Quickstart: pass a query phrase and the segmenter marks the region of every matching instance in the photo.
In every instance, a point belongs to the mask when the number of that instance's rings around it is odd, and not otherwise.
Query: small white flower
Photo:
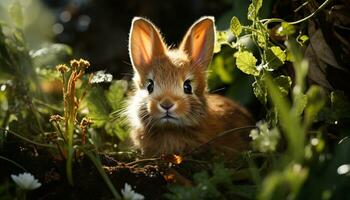
[[[26,172],[18,175],[11,175],[12,180],[22,189],[27,190],[33,190],[38,188],[42,185],[41,184],[37,179],[36,180],[32,174]]]
[[[109,82],[111,82],[113,78],[114,77],[110,74],[105,72],[106,71],[100,70],[102,71],[97,71],[93,76],[91,82],[94,83]]]
[[[121,192],[124,200],[143,200],[144,198],[144,196],[140,194],[139,194],[132,190],[131,186],[127,183],[125,183],[124,190],[123,188]]]
[[[274,152],[276,149],[279,141],[280,135],[278,130],[276,127],[271,129],[268,128],[268,124],[265,122],[259,122],[258,121],[257,126],[259,128],[251,130],[250,134],[249,136],[253,139],[252,144],[254,149],[264,153],[267,152]]]

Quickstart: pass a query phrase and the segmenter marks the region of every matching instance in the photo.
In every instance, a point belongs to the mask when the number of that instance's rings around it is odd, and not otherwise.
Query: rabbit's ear
[[[145,75],[148,71],[152,62],[156,58],[161,57],[165,55],[166,46],[163,41],[157,28],[149,21],[140,17],[136,17],[132,20],[132,24],[129,37],[129,52],[131,61],[134,68],[138,73]]]
[[[180,46],[180,49],[186,52],[189,56],[193,67],[201,67],[205,70],[208,66],[212,58],[215,39],[215,34],[214,17],[203,17],[193,24],[187,32]]]

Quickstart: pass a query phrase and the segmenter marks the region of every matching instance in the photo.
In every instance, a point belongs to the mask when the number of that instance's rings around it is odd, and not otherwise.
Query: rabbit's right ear
[[[138,73],[142,75],[146,75],[150,68],[152,61],[157,58],[164,56],[165,54],[166,47],[161,37],[159,32],[155,26],[149,21],[140,17],[136,17],[132,20],[132,24],[130,32],[129,41],[129,52],[131,61],[134,68]]]

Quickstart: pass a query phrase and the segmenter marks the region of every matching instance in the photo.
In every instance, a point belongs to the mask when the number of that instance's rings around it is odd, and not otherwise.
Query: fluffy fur
[[[138,17],[133,19],[129,42],[129,52],[134,71],[134,79],[135,90],[129,101],[127,112],[129,122],[132,128],[131,136],[134,143],[147,156],[158,156],[162,154],[180,154],[191,150],[215,137],[219,134],[232,129],[252,124],[251,116],[245,109],[234,102],[224,97],[207,93],[206,70],[212,58],[215,38],[214,18],[210,17],[203,17],[193,24],[186,34],[178,49],[169,49],[165,44],[157,28],[148,20]],[[247,134],[233,134],[223,141],[219,141],[219,146],[225,146],[235,151],[246,149],[248,144]],[[184,83],[188,79],[192,88],[192,93],[187,95],[184,91]],[[151,93],[146,89],[150,79],[154,82],[154,88]],[[173,105],[167,110],[160,105]]]

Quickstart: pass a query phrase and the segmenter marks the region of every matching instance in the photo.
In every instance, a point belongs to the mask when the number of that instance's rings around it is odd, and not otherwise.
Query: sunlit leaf
[[[97,87],[94,87],[90,90],[86,99],[87,101],[87,106],[89,111],[89,115],[88,115],[92,120],[94,124],[93,125],[93,126],[98,127],[100,127],[104,125],[108,120],[108,118],[110,107],[107,102],[103,89],[101,87],[95,86]]]
[[[242,27],[237,17],[234,16],[231,20],[230,27],[230,29],[234,36],[238,37],[241,33],[242,31]]]
[[[247,17],[248,19],[253,21],[254,19],[255,21],[256,15],[256,10],[253,4],[250,4],[248,8],[248,12]]]
[[[309,39],[310,38],[306,35],[300,35],[297,37],[297,41],[302,47]]]
[[[261,31],[257,32],[251,33],[256,36],[258,45],[263,48],[267,48],[265,47],[267,42],[265,32]]]
[[[259,11],[262,6],[262,0],[253,0],[251,4],[249,5],[248,10],[248,19],[254,21],[257,16],[257,15]]]
[[[216,34],[217,40],[219,43],[223,43],[228,41],[228,35],[227,31],[217,31],[217,36]]]
[[[217,53],[221,51],[221,45],[228,42],[228,35],[227,31],[217,31],[216,34],[216,39],[214,47],[214,53]]]
[[[268,69],[272,70],[276,70],[279,67],[284,64],[286,59],[286,55],[283,50],[279,47],[278,46],[274,46],[269,48],[268,48],[265,53],[266,53],[266,57]]]
[[[127,88],[127,82],[123,80],[119,80],[114,82],[113,82],[110,87],[106,94],[106,97],[110,106],[111,106],[113,110],[117,110],[122,108],[123,105],[122,104]]]
[[[253,0],[252,3],[254,5],[256,14],[257,14],[262,6],[262,4],[263,0]]]
[[[260,72],[258,70],[256,67],[256,63],[257,61],[253,54],[250,52],[246,51],[240,52],[240,51],[234,54],[235,59],[236,57],[236,66],[243,72],[254,76],[258,76]]]
[[[294,25],[292,25],[286,22],[282,22],[280,27],[277,30],[277,34],[281,36],[291,35],[295,33],[295,29]]]

